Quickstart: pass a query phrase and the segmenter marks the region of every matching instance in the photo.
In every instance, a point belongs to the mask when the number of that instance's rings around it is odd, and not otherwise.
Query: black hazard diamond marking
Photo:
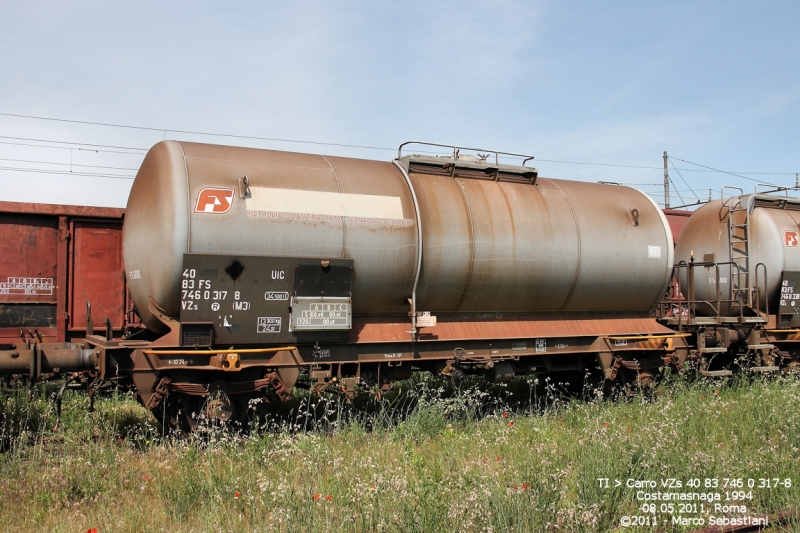
[[[233,281],[236,281],[240,277],[244,270],[244,266],[237,260],[235,260],[224,270],[230,276]]]

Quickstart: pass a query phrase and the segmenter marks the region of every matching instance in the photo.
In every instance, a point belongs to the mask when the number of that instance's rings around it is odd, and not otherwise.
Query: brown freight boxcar
[[[673,243],[676,244],[683,229],[693,212],[693,211],[674,209],[664,209],[663,212],[672,232],[673,239]]]
[[[121,332],[125,324],[126,312],[130,308],[121,252],[124,209],[8,202],[0,202],[0,343],[19,341],[22,336],[39,336],[43,342],[62,342],[85,336],[87,304],[91,303],[91,313],[98,324],[108,318],[114,330]]]

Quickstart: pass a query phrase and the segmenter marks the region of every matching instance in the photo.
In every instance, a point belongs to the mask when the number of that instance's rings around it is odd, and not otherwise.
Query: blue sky
[[[663,150],[671,155],[670,177],[685,202],[718,194],[722,185],[737,185],[750,192],[758,180],[791,187],[800,168],[800,2],[573,2],[569,1],[433,2],[117,2],[76,0],[69,2],[2,2],[0,16],[0,200],[124,206],[132,180],[147,148],[165,138],[390,160],[401,142],[414,139],[535,155],[541,176],[633,184],[663,203]],[[374,147],[378,149],[196,135],[168,130],[194,131]],[[20,115],[154,128],[159,132],[9,116]],[[678,159],[746,176],[709,172]],[[673,193],[672,206],[683,202]]]

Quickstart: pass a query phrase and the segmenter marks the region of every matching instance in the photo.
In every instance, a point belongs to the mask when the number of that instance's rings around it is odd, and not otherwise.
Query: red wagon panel
[[[0,202],[0,342],[18,341],[21,335],[38,334],[44,341],[65,341],[85,334],[86,302],[91,301],[93,321],[100,328],[107,316],[116,330],[124,326],[125,313],[129,301],[122,262],[121,239],[124,210],[120,209],[5,202]]]
[[[57,265],[56,256],[58,245],[58,219],[51,216],[0,213],[0,225],[2,233],[0,240],[0,303],[56,303],[55,282]]]
[[[124,324],[126,286],[121,252],[122,232],[122,223],[105,220],[99,222],[91,220],[76,220],[71,225],[72,242],[72,278],[69,306],[69,325],[71,331],[85,331],[86,326],[85,317],[87,303],[91,302],[91,311],[94,322],[99,325],[107,318],[111,319],[112,326],[116,329],[121,329]]]

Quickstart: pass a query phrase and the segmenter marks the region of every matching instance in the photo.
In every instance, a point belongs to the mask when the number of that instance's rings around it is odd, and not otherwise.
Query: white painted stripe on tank
[[[256,187],[250,186],[251,198],[246,199],[246,209],[256,211],[282,212],[337,216],[362,217],[389,219],[403,219],[402,201],[399,197],[302,190]]]

